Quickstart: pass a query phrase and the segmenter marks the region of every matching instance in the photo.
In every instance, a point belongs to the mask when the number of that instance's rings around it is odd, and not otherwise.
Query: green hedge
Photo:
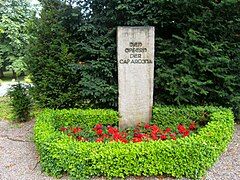
[[[210,118],[210,114],[217,111],[222,110],[226,110],[223,108],[219,108],[208,106],[209,107],[197,106],[198,107],[192,106],[183,106],[180,108],[176,108],[175,106],[171,106],[155,105],[154,109],[153,110],[153,117],[151,122],[159,125],[160,127],[164,128],[171,127],[172,129],[176,128],[179,123],[182,123],[188,126],[192,122],[190,121],[194,121],[198,122],[198,124],[202,125],[206,125]]]
[[[96,109],[83,110],[79,109],[75,109],[69,110],[64,109],[62,110],[57,110],[53,111],[51,110],[47,110],[47,112],[49,111],[54,114],[52,120],[55,128],[57,129],[62,126],[66,127],[69,126],[75,126],[79,125],[83,128],[86,129],[93,128],[97,123],[101,123],[106,125],[109,124],[113,124],[117,125],[118,119],[118,113],[115,111],[107,109],[100,109],[96,110]]]
[[[208,120],[207,125],[199,130],[197,134],[194,134],[186,138],[181,138],[176,140],[156,141],[136,143],[129,143],[125,144],[116,142],[112,143],[79,142],[70,138],[66,135],[57,129],[62,125],[76,125],[88,127],[97,122],[105,123],[117,123],[117,112],[110,110],[55,110],[46,110],[38,116],[36,122],[34,130],[35,134],[35,141],[40,157],[41,165],[44,171],[51,175],[59,177],[66,171],[73,179],[87,179],[93,176],[122,177],[131,176],[153,176],[165,174],[179,178],[182,177],[195,178],[202,177],[205,173],[215,162],[221,154],[226,148],[232,137],[234,128],[233,114],[231,110],[223,108],[207,107],[185,107],[179,108],[158,106],[153,109],[153,122],[158,124],[171,123],[189,122],[193,119],[199,122],[206,119]],[[207,116],[199,117],[204,114],[208,114]]]

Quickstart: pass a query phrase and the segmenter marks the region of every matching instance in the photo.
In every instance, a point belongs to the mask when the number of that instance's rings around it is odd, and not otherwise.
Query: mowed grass
[[[10,102],[10,98],[6,96],[2,97],[0,97],[0,120],[13,120],[12,108],[11,107],[9,103]]]

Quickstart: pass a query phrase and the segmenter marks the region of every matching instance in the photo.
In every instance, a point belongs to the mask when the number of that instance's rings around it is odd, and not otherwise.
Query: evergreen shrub
[[[239,74],[240,58],[240,0],[222,0],[219,4],[212,0],[195,0],[181,1],[157,0],[147,1],[131,0],[125,1],[113,0],[109,1],[103,0],[64,1],[60,0],[43,0],[41,18],[37,20],[35,31],[36,39],[32,42],[31,55],[28,64],[28,68],[33,77],[35,99],[44,107],[56,108],[89,107],[105,108],[109,107],[117,109],[117,63],[116,40],[116,26],[155,26],[155,41],[155,77],[154,88],[155,102],[169,105],[210,105],[232,107],[237,117],[240,105],[240,78]]]
[[[29,94],[29,90],[30,86],[28,85],[23,84],[19,82],[16,84],[12,85],[9,91],[8,90],[8,94],[10,97],[10,105],[12,106],[12,110],[14,117],[17,121],[23,122],[29,120],[30,118],[30,114],[32,107],[32,99],[30,95]]]

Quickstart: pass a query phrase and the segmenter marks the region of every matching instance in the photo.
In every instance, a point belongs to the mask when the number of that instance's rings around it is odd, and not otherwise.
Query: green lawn
[[[13,119],[13,115],[11,111],[11,106],[10,108],[9,101],[10,101],[9,97],[0,97],[0,120],[11,120]]]

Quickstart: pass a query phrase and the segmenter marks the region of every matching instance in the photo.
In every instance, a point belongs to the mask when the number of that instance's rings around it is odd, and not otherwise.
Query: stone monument
[[[118,72],[118,77],[119,95],[118,100],[120,119],[119,124],[120,128],[132,127],[136,125],[141,122],[148,123],[152,116],[153,96],[154,65],[154,41],[155,31],[154,27],[145,26],[139,27],[129,27],[118,27],[117,32]]]

